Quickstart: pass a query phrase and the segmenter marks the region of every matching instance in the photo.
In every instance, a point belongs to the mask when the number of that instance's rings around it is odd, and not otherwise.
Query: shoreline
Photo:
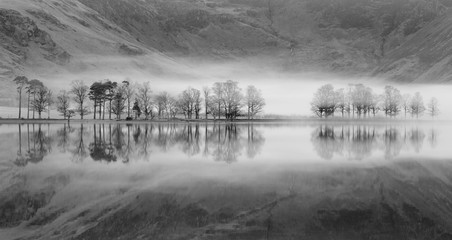
[[[132,120],[117,120],[79,119],[71,119],[70,121],[63,119],[28,119],[6,118],[0,118],[0,124],[56,124],[79,123],[107,123],[134,124],[157,123],[157,124],[164,123],[200,123],[204,124],[211,123],[284,123],[427,123],[431,122],[440,123],[451,123],[451,120],[421,119],[404,119],[366,118],[357,119],[345,118],[330,118],[326,119],[314,118],[292,118],[270,119],[238,119],[231,121],[223,119],[218,120],[210,119],[172,119]]]

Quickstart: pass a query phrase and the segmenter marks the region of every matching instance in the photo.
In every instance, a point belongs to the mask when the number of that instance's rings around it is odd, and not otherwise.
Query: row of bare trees
[[[246,117],[253,120],[262,111],[266,103],[260,90],[253,86],[248,86],[244,94],[236,81],[215,82],[212,87],[205,87],[201,90],[189,87],[176,96],[164,91],[154,94],[151,88],[150,82],[140,83],[131,83],[129,79],[119,83],[108,80],[94,82],[89,86],[82,81],[78,80],[72,82],[70,90],[61,90],[54,99],[50,90],[43,85],[41,81],[37,80],[28,81],[26,77],[22,76],[15,79],[19,96],[19,108],[22,108],[22,95],[25,90],[28,95],[28,105],[32,104],[33,116],[36,109],[40,117],[44,110],[50,111],[51,105],[55,103],[56,110],[62,115],[64,119],[69,119],[77,114],[83,119],[87,115],[92,113],[94,119],[112,119],[112,113],[119,120],[123,114],[127,113],[127,119],[156,119],[172,119],[182,115],[185,119],[200,119],[203,113],[205,118],[222,119],[233,120],[239,117]],[[18,118],[22,118],[20,110]]]
[[[417,92],[413,95],[407,94],[401,94],[400,90],[392,86],[385,86],[382,94],[375,93],[372,88],[361,84],[357,84],[351,85],[347,88],[342,88],[335,90],[332,84],[327,84],[320,87],[315,93],[311,105],[311,110],[320,118],[332,116],[336,113],[340,113],[342,117],[358,117],[358,118],[374,116],[381,112],[388,117],[395,117],[403,113],[405,118],[410,114],[413,118],[417,118],[426,112],[433,118],[439,114],[438,100],[434,97],[429,100],[426,108],[421,93]]]
[[[249,119],[254,119],[256,115],[262,112],[265,105],[265,100],[262,95],[261,91],[254,86],[248,86],[244,95],[237,82],[230,80],[224,82],[215,82],[212,87],[205,87],[201,90],[195,88],[189,87],[178,95],[174,96],[165,91],[153,95],[150,86],[149,82],[136,86],[137,91],[135,103],[132,109],[138,119],[143,113],[145,119],[162,118],[174,118],[179,115],[183,116],[186,119],[200,119],[203,111],[205,120],[209,118],[209,114],[214,119],[218,119],[223,118],[227,120],[233,120],[244,115]]]

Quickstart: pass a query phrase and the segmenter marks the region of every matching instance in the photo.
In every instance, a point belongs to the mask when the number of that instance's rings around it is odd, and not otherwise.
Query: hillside
[[[451,51],[449,35],[452,18],[449,9],[452,5],[452,0],[240,0],[64,0],[60,1],[48,0],[37,1],[33,0],[2,0],[0,4],[0,77],[12,87],[10,80],[16,75],[25,74],[33,78],[50,78],[54,81],[59,78],[82,78],[86,76],[105,78],[105,71],[112,75],[130,75],[171,76],[197,79],[201,73],[190,69],[190,63],[222,63],[240,60],[255,62],[255,68],[271,66],[279,71],[290,72],[322,72],[350,76],[373,76],[405,82],[444,82],[452,79],[448,64]],[[11,91],[2,92],[2,97],[11,98]]]

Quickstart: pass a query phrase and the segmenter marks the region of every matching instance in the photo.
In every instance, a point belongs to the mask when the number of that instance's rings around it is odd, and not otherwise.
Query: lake
[[[300,123],[166,123],[132,124],[103,123],[39,124],[0,124],[0,239],[348,239],[452,239],[452,124],[441,122],[312,122]]]

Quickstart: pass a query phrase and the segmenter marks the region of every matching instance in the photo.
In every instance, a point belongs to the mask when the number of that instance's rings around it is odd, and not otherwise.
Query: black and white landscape
[[[452,105],[452,0],[0,0],[0,217],[0,240],[49,239],[322,239],[452,239]]]

